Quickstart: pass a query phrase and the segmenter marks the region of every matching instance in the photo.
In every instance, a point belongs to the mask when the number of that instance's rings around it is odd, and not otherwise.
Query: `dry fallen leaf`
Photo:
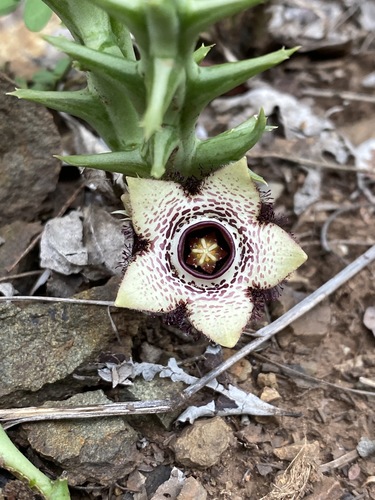
[[[41,267],[53,270],[64,275],[68,275],[81,272],[86,278],[95,280],[121,273],[121,254],[124,244],[124,237],[122,233],[123,222],[113,217],[103,208],[92,205],[81,211],[72,211],[67,215],[49,220],[45,226],[41,240]]]

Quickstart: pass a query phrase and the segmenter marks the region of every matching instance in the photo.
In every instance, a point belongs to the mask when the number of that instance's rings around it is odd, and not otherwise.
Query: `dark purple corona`
[[[231,234],[223,225],[215,221],[204,221],[189,226],[181,235],[177,248],[178,260],[182,268],[187,272],[195,277],[212,280],[221,276],[229,269],[233,262],[235,257],[235,245]]]

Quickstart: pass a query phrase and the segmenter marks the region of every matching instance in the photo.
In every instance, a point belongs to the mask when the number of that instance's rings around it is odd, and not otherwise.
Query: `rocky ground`
[[[207,354],[208,340],[188,337],[162,323],[159,318],[100,306],[51,302],[0,302],[1,334],[0,409],[34,406],[79,406],[134,400],[156,400],[179,395],[192,376],[200,377],[253,339],[251,335],[312,293],[375,243],[374,205],[375,151],[375,13],[372,1],[315,1],[309,2],[273,2],[220,25],[202,36],[206,43],[216,41],[212,62],[259,55],[282,45],[303,47],[292,59],[211,104],[201,121],[199,133],[206,136],[231,127],[264,107],[270,123],[278,127],[249,152],[249,167],[267,179],[277,208],[310,259],[291,277],[279,299],[268,305],[263,319],[251,325],[235,349]],[[375,264],[371,264],[308,313],[283,330],[259,350],[232,367],[219,381],[227,388],[231,384],[297,416],[270,416],[230,415],[228,399],[206,387],[188,402],[193,406],[216,402],[221,416],[199,418],[192,423],[178,422],[179,410],[163,414],[22,424],[9,428],[9,434],[30,460],[52,478],[67,473],[73,499],[157,500],[162,499],[278,499],[343,500],[375,498],[374,388],[375,384]],[[31,81],[35,72],[57,58],[36,35],[28,34],[18,17],[0,19],[0,61],[4,72],[0,84],[0,140],[0,293],[7,296],[15,294],[113,301],[121,277],[122,223],[111,211],[118,209],[123,180],[96,172],[81,172],[61,165],[52,154],[96,151],[104,146],[81,123],[5,95],[20,78]],[[144,371],[129,384],[130,357],[134,362],[168,366],[174,358],[185,374],[176,383],[169,377],[149,376]],[[12,499],[34,498],[33,492],[0,468],[0,497]],[[81,85],[81,77],[72,71],[66,78],[65,85]]]

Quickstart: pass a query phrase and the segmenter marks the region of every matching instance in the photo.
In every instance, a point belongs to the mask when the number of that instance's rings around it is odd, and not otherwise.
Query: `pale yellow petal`
[[[135,259],[128,267],[119,289],[115,302],[116,307],[124,307],[144,311],[148,311],[158,313],[169,312],[177,307],[179,300],[179,292],[180,288],[167,263],[160,261],[156,254],[143,252],[137,255]]]
[[[149,240],[162,235],[165,230],[173,223],[173,215],[180,213],[182,204],[183,206],[185,199],[183,190],[181,186],[175,182],[158,180],[126,177],[129,189],[129,197],[132,214],[132,222],[135,229],[136,233]]]
[[[228,165],[218,170],[204,181],[203,197],[225,213],[229,220],[235,215],[235,225],[239,226],[246,221],[256,221],[260,211],[260,196],[255,184],[252,179],[247,164],[246,157],[239,161]]]
[[[253,305],[245,290],[235,287],[220,294],[219,290],[216,294],[204,294],[195,296],[192,302],[187,304],[188,318],[192,325],[203,334],[215,342],[225,347],[232,347],[236,344],[251,316]]]
[[[301,265],[306,261],[307,257],[305,253],[289,234],[278,226],[273,223],[249,228],[249,235],[247,253],[247,263],[245,272],[250,287],[255,287],[265,289],[273,287],[279,284]]]

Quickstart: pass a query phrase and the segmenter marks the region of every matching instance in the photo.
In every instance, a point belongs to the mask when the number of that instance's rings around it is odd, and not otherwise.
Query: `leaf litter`
[[[243,391],[237,387],[230,384],[226,388],[215,379],[206,384],[207,387],[224,396],[231,402],[226,409],[222,404],[219,410],[217,404],[213,401],[203,406],[195,406],[189,407],[178,417],[177,422],[183,423],[188,421],[191,425],[197,418],[202,417],[241,415],[245,414],[266,416],[279,415],[290,415],[291,411],[284,411],[263,401],[254,395]],[[177,364],[175,358],[170,358],[167,366],[159,365],[151,363],[135,363],[131,360],[123,362],[119,365],[115,365],[111,363],[98,371],[100,377],[109,382],[115,387],[119,384],[124,385],[131,385],[134,378],[141,376],[147,381],[153,380],[157,374],[162,378],[169,378],[174,382],[182,382],[188,386],[193,384],[199,379],[188,374],[181,368]]]

